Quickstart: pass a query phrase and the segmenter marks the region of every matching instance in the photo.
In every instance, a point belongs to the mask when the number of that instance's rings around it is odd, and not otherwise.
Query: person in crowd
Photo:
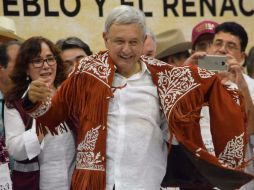
[[[113,9],[107,17],[103,34],[105,45],[108,50],[82,59],[70,76],[66,79],[52,98],[48,98],[52,91],[45,79],[32,81],[28,90],[22,101],[22,106],[29,115],[36,118],[38,130],[55,132],[55,127],[62,121],[70,118],[74,115],[78,115],[80,124],[77,129],[76,152],[76,167],[73,174],[72,183],[72,189],[87,189],[91,190],[116,189],[141,189],[150,190],[159,189],[161,184],[165,187],[172,186],[181,186],[205,188],[216,187],[223,189],[235,189],[250,181],[254,177],[237,169],[244,166],[244,159],[246,138],[244,114],[241,104],[237,104],[233,98],[233,93],[224,88],[218,76],[194,66],[175,67],[164,62],[142,55],[146,31],[145,16],[140,10],[130,6],[120,6]],[[199,118],[200,109],[206,100],[211,104],[210,112],[212,116],[211,121],[211,127],[216,156],[209,154],[203,144],[200,133]],[[232,150],[235,154],[228,157]],[[237,100],[241,102],[241,95]],[[170,144],[170,153],[168,148]]]
[[[0,76],[0,89],[3,95],[5,95],[7,92],[10,86],[10,80],[9,76],[12,71],[15,64],[15,60],[17,56],[21,43],[17,41],[8,41],[10,42],[1,45],[1,53]]]
[[[13,55],[10,57],[8,57],[10,52],[14,52],[15,50],[15,45],[8,47],[9,45],[6,46],[4,45],[0,47],[0,58],[0,68],[1,66],[0,73],[0,107],[0,161],[0,186],[10,189],[11,189],[10,170],[11,169],[12,169],[13,160],[12,159],[9,155],[6,148],[5,143],[5,139],[3,118],[3,114],[4,94],[8,85],[6,84],[7,80],[6,81],[7,74],[9,71],[8,66],[9,58],[12,59]],[[4,16],[0,16],[0,44],[3,44],[7,43],[11,41],[22,41],[22,40],[16,33],[16,29],[15,24],[13,20]],[[12,64],[11,62],[10,65]]]
[[[248,37],[247,33],[244,28],[244,27],[237,23],[233,22],[224,22],[216,27],[215,31],[215,35],[213,45],[210,52],[216,55],[227,55],[228,60],[227,61],[228,66],[230,71],[230,68],[235,68],[239,71],[241,71],[241,76],[236,75],[239,74],[233,72],[226,72],[225,77],[223,79],[224,82],[231,81],[237,84],[238,88],[242,92],[246,102],[247,108],[245,109],[249,110],[252,109],[254,101],[254,79],[252,79],[247,75],[243,73],[243,64],[245,60],[246,56],[245,52],[248,42]],[[248,125],[248,130],[251,135],[254,131],[254,125]],[[248,115],[253,116],[254,112]]]
[[[192,44],[192,54],[189,59],[185,60],[187,61],[190,60],[196,64],[198,64],[198,58],[204,56],[209,53],[213,40],[215,33],[215,29],[218,24],[217,22],[210,20],[203,20],[195,25],[192,30],[192,36],[191,40]],[[214,154],[214,148],[212,140],[212,138],[210,130],[210,126],[209,107],[206,105],[204,105],[201,112],[201,117],[200,122],[201,128],[201,132],[204,143],[209,153]],[[194,61],[192,60],[195,59]]]
[[[244,28],[244,27],[237,23],[233,22],[225,22],[215,27],[215,35],[212,47],[210,53],[217,55],[227,55],[227,63],[229,67],[229,72],[222,73],[223,82],[226,84],[233,82],[237,85],[237,87],[241,92],[245,99],[246,104],[247,122],[247,131],[250,136],[249,145],[252,147],[248,147],[248,152],[247,159],[251,159],[254,155],[253,150],[253,141],[254,135],[253,137],[254,131],[254,80],[247,75],[243,73],[243,65],[245,58],[245,52],[248,42],[248,37],[247,33]],[[254,180],[246,185],[240,189],[249,190],[254,189]],[[254,168],[253,162],[250,162],[248,169],[247,167],[247,172],[254,174]]]
[[[218,55],[226,55],[227,57],[228,72],[222,72],[218,74],[223,78],[222,82],[227,82],[230,80],[238,85],[239,89],[243,91],[243,95],[244,95],[247,102],[252,102],[251,99],[254,99],[254,97],[252,98],[249,96],[254,96],[254,91],[253,80],[247,75],[243,73],[243,67],[246,57],[245,50],[247,46],[248,42],[248,37],[247,33],[244,28],[240,24],[233,22],[224,22],[224,23],[217,25],[214,30],[214,37],[212,45],[208,48],[206,52],[202,53],[197,52],[192,55],[186,62],[186,64],[191,63],[198,64],[198,59],[203,56],[207,54]],[[236,70],[241,70],[242,77],[237,75]],[[252,125],[249,125],[248,131],[252,131]],[[253,105],[250,103],[246,105]],[[242,81],[239,79],[245,79]],[[244,87],[246,89],[241,89]],[[247,86],[243,85],[247,84]]]
[[[16,28],[15,24],[13,20],[4,16],[0,16],[0,44],[2,43],[6,43],[13,40],[22,42],[23,40],[22,38],[17,35]]]
[[[65,40],[65,38],[62,38],[58,39],[55,43],[58,48],[61,49],[62,45]]]
[[[154,58],[156,53],[156,46],[157,48],[156,41],[156,37],[152,30],[149,28],[147,28],[146,31],[146,38],[145,40],[142,54],[147,56],[152,57]]]
[[[10,175],[11,171],[13,168],[13,161],[11,157],[10,158],[5,144],[5,138],[4,117],[4,96],[6,93],[10,85],[9,75],[14,65],[17,54],[19,50],[20,44],[18,41],[10,41],[4,44],[0,44],[0,102],[0,155],[0,177],[1,179],[0,186],[5,187],[11,189],[11,182]]]
[[[172,29],[161,33],[156,36],[157,42],[157,47],[156,58],[169,64],[171,64],[175,66],[182,66],[185,60],[189,57],[190,53],[189,54],[189,49],[191,49],[191,42],[185,40],[185,38],[181,30],[179,29]]]
[[[218,23],[214,21],[210,20],[204,20],[195,25],[192,30],[192,51],[195,52],[207,52],[211,45],[213,41],[215,29],[216,26],[218,26]]]
[[[249,51],[247,58],[246,57],[247,72],[250,77],[254,79],[254,45]]]
[[[187,62],[197,64],[199,58],[207,54],[218,55],[226,55],[227,57],[228,71],[223,71],[218,73],[222,79],[223,83],[231,88],[238,88],[244,96],[246,102],[247,124],[247,131],[250,137],[250,141],[249,141],[246,158],[250,160],[254,156],[252,147],[253,145],[252,135],[254,131],[254,93],[254,80],[250,78],[250,77],[243,73],[243,65],[245,57],[245,51],[248,41],[248,37],[247,33],[241,25],[237,23],[233,22],[224,22],[224,23],[217,25],[214,29],[210,28],[210,33],[213,43],[206,48],[206,52],[200,52],[198,51],[191,56]],[[205,129],[209,129],[210,125],[209,120],[210,120],[208,108],[204,107],[201,113],[202,117],[200,125]],[[211,152],[213,152],[213,148],[212,137],[208,135],[210,131],[206,130],[203,130],[204,138],[208,148],[210,147]],[[240,189],[249,190],[254,189],[254,182],[252,181]],[[247,172],[254,174],[254,169],[251,161],[246,170]],[[208,27],[204,32],[208,32]],[[201,22],[204,24],[206,22]]]
[[[24,113],[20,106],[20,100],[31,82],[36,81],[41,79],[45,80],[51,89],[51,97],[55,93],[57,89],[66,78],[63,62],[60,57],[60,51],[51,41],[43,37],[33,37],[26,40],[21,46],[13,71],[10,76],[12,83],[12,87],[8,92],[6,97],[5,116],[6,143],[9,154],[13,156],[15,160],[13,175],[13,185],[14,189],[57,189],[66,190],[70,189],[71,176],[74,168],[75,152],[74,134],[69,128],[67,121],[59,123],[56,129],[57,135],[45,134],[45,136],[40,132],[35,133],[36,124],[34,120]],[[39,174],[35,173],[39,168]]]
[[[214,21],[210,20],[203,20],[195,25],[192,30],[192,37],[191,39],[192,43],[192,47],[191,56],[187,59],[185,60],[184,65],[193,64],[199,65],[198,64],[198,59],[208,54],[211,54],[210,50],[213,42],[213,40],[215,33],[215,29],[218,25],[218,23]]]
[[[92,51],[91,51],[89,46],[83,41],[80,39],[76,37],[69,37],[65,39],[62,39],[64,40],[58,42],[58,46],[61,50],[61,57],[65,65],[67,74],[69,74],[73,69],[75,65],[76,64],[78,63],[80,59],[84,58],[84,57],[92,55]]]

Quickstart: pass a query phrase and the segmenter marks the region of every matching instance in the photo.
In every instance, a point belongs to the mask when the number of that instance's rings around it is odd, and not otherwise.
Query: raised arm
[[[56,132],[55,127],[59,125],[63,121],[69,119],[70,115],[73,114],[71,109],[69,108],[76,99],[75,92],[75,86],[74,77],[69,77],[55,93],[51,99],[50,94],[52,93],[52,89],[50,89],[45,81],[41,80],[37,80],[32,82],[28,90],[27,94],[24,98],[22,103],[23,107],[26,111],[31,117],[36,118],[37,126],[42,129],[44,133],[47,133],[45,126],[54,134]]]

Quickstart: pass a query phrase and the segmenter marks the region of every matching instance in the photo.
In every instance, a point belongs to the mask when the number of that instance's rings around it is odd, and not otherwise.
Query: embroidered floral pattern
[[[160,66],[161,66],[170,65],[166,63],[156,59],[143,55],[142,54],[141,59],[142,61],[147,63],[151,65]]]
[[[240,97],[238,92],[237,91],[237,86],[232,84],[230,85],[225,85],[225,87],[232,97],[233,100],[239,105],[240,105]]]
[[[198,73],[201,78],[210,78],[216,73],[203,69],[202,69],[198,67]]]
[[[102,80],[103,83],[107,84],[108,82],[108,78],[111,72],[110,65],[109,67],[108,60],[108,53],[106,52],[102,54],[97,54],[86,57],[83,59],[81,61],[78,67],[78,71],[76,71],[76,74],[84,72],[86,72],[91,75],[92,75],[101,80]]]
[[[176,67],[172,69],[173,70],[158,73],[159,95],[162,101],[163,110],[168,113],[170,114],[172,110],[173,107],[178,100],[187,93],[196,87],[200,85],[195,82],[193,77],[192,77],[190,69],[187,67]]]
[[[51,103],[51,98],[48,97],[46,101],[41,104],[36,110],[28,114],[32,117],[35,118],[39,117],[43,115],[50,109],[51,105],[52,101]]]
[[[99,130],[101,127],[101,125],[97,126],[99,127],[93,128],[87,132],[83,141],[78,145],[77,149],[79,152],[77,153],[76,164],[77,169],[81,169],[98,170],[105,171],[105,169],[103,165],[98,163],[101,163],[104,158],[102,157],[100,152],[96,153],[94,151],[99,134]]]
[[[233,139],[228,142],[224,150],[219,156],[219,160],[222,164],[223,165],[231,168],[235,168],[239,166],[243,163],[244,156],[243,153],[244,143],[243,136],[244,138],[244,133],[240,134],[242,135],[237,136]]]

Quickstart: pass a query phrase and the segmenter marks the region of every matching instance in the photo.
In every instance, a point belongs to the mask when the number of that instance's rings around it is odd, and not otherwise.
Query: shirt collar
[[[146,71],[147,72],[150,74],[151,74],[150,70],[148,69],[146,64],[142,61],[141,62],[141,72],[143,75]]]
[[[151,73],[147,67],[147,65],[141,60],[139,60],[139,62],[141,65],[141,71],[137,72],[139,73],[134,74],[127,79],[125,80],[137,80],[135,79],[140,78],[147,73],[148,74],[150,75]],[[124,77],[118,73],[115,73],[115,75],[121,78],[126,78]]]

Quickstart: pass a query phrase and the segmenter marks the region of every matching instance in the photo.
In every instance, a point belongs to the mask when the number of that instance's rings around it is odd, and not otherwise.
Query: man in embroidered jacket
[[[77,128],[77,149],[76,168],[73,175],[72,184],[73,189],[101,190],[106,189],[135,190],[139,189],[152,190],[159,189],[162,181],[164,186],[182,186],[199,188],[200,187],[207,188],[215,186],[224,189],[235,189],[250,181],[253,177],[239,170],[244,164],[246,138],[244,117],[245,116],[241,98],[237,96],[240,105],[231,98],[231,94],[221,84],[219,78],[212,73],[200,69],[195,66],[174,67],[152,58],[141,56],[145,37],[145,17],[140,11],[128,6],[121,6],[112,10],[106,21],[103,36],[108,51],[103,52],[84,58],[61,87],[52,99],[45,98],[51,92],[44,80],[40,79],[31,83],[28,94],[24,100],[24,107],[30,115],[37,118],[38,125],[44,130],[46,125],[53,133],[55,127],[61,121],[78,115],[80,124]],[[199,118],[200,110],[204,102],[208,102],[210,106],[211,120],[211,127],[216,156],[210,155],[205,148],[200,135]],[[172,159],[174,151],[169,151],[168,164],[167,159],[168,152],[167,143],[178,145],[184,159],[193,168],[189,172],[194,181],[173,174],[179,170],[186,172],[186,168],[182,168],[182,163],[178,163],[177,170],[171,170],[172,162],[177,162],[180,158]]]

